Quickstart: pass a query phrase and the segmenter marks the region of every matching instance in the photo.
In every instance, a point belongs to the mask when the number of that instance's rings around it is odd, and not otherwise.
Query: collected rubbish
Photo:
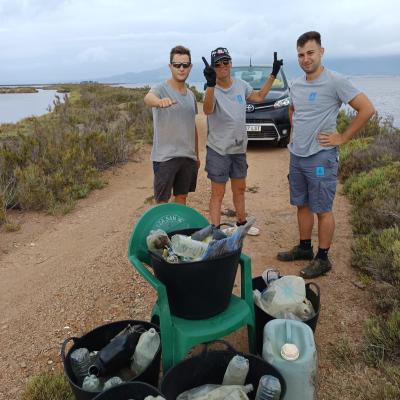
[[[71,353],[71,366],[78,383],[84,391],[93,392],[97,392],[108,389],[131,379],[145,371],[148,366],[152,363],[160,346],[160,337],[157,331],[153,327],[147,331],[140,325],[129,325],[112,338],[108,344],[101,349],[89,353],[88,349],[84,348],[78,348]]]
[[[279,379],[273,376],[269,375],[263,375],[260,379],[258,387],[256,394],[255,400],[279,400],[281,393],[281,387]]]
[[[97,357],[93,364],[89,368],[89,374],[97,376],[104,376],[113,373],[124,366],[128,364],[138,342],[140,336],[144,329],[139,325],[129,326],[119,333],[103,348],[98,352]]]
[[[253,385],[251,384],[245,386],[239,385],[227,385],[209,384],[205,384],[200,386],[190,389],[182,393],[178,396],[176,400],[242,400],[248,400],[247,392],[248,393],[254,390]]]
[[[219,229],[213,225],[209,225],[201,230],[195,232],[190,236],[179,234],[175,234],[169,239],[167,233],[161,230],[151,231],[147,238],[147,244],[149,251],[159,255],[169,263],[188,262],[210,260],[241,249],[245,237],[247,233],[256,220],[255,217],[250,217],[245,225],[237,227],[231,236],[227,236]]]
[[[132,355],[131,369],[137,376],[144,371],[148,366],[154,358],[159,348],[160,344],[160,337],[158,333],[154,328],[150,328],[147,332],[142,333],[136,346],[133,356]]]
[[[123,383],[123,381],[120,377],[116,376],[107,380],[104,384],[103,391],[107,390],[115,386],[119,385]]]
[[[263,359],[279,370],[286,382],[286,387],[285,400],[314,400],[317,370],[317,353],[313,333],[311,329],[307,324],[298,321],[278,319],[270,320],[265,326],[264,331],[263,346],[262,355]]]
[[[302,321],[306,321],[310,319],[315,315],[315,311],[311,303],[306,297],[306,291],[304,279],[297,276],[285,276],[277,278],[272,272],[267,272],[272,270],[268,270],[263,273],[263,277],[267,284],[267,288],[262,293],[257,289],[253,291],[254,300],[256,305],[268,314],[276,318],[291,319]]]
[[[222,385],[244,385],[249,369],[249,361],[244,357],[239,355],[235,355],[230,361],[225,372],[223,380]]]
[[[87,348],[78,348],[72,352],[70,357],[71,365],[72,370],[79,385],[81,385],[84,379],[88,374],[89,369],[91,362],[89,351]]]

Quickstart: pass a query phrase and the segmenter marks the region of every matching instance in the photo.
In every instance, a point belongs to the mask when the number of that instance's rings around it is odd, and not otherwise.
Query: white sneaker
[[[222,232],[226,234],[227,236],[231,236],[236,230],[237,229],[237,225],[232,226],[234,227],[230,227],[223,229],[222,228]],[[247,233],[247,235],[252,236],[258,236],[260,233],[260,229],[256,227],[252,226]]]

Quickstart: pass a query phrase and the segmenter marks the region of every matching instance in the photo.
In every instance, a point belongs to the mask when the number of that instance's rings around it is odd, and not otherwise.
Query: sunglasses
[[[175,62],[175,63],[173,62],[171,63],[174,68],[178,69],[182,67],[185,69],[189,68],[191,66],[191,62],[183,62],[179,63]]]
[[[217,68],[221,67],[222,65],[227,66],[230,64],[230,60],[226,59],[224,60],[223,60],[215,62],[214,66]]]

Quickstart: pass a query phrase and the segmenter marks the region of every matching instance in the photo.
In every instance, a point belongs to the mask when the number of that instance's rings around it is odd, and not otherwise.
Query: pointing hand
[[[274,58],[272,70],[271,75],[272,75],[276,78],[282,65],[283,65],[283,59],[278,60],[277,57],[277,52],[274,52]]]
[[[161,108],[166,108],[170,107],[175,104],[177,104],[178,103],[174,100],[167,97],[165,98],[163,98],[159,99],[159,102],[158,107]]]
[[[209,87],[215,87],[216,83],[216,73],[213,67],[211,67],[205,57],[202,57],[202,59],[205,65],[205,67],[203,71],[203,73],[206,79],[208,88]]]

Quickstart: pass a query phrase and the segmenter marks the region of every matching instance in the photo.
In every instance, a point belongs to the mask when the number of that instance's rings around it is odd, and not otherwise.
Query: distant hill
[[[396,56],[388,56],[376,58],[369,57],[358,58],[334,59],[324,58],[324,64],[326,67],[347,75],[400,75],[400,55]],[[128,72],[123,74],[99,78],[94,80],[101,83],[138,83],[149,84],[162,81],[168,78],[170,74],[168,67],[164,66],[156,69],[138,72]],[[292,79],[303,74],[298,65],[297,60],[284,61],[284,69],[289,79]],[[200,82],[204,81],[203,72],[203,63],[195,63],[189,78],[189,82]],[[234,61],[234,65],[242,65],[247,63],[242,63]]]

